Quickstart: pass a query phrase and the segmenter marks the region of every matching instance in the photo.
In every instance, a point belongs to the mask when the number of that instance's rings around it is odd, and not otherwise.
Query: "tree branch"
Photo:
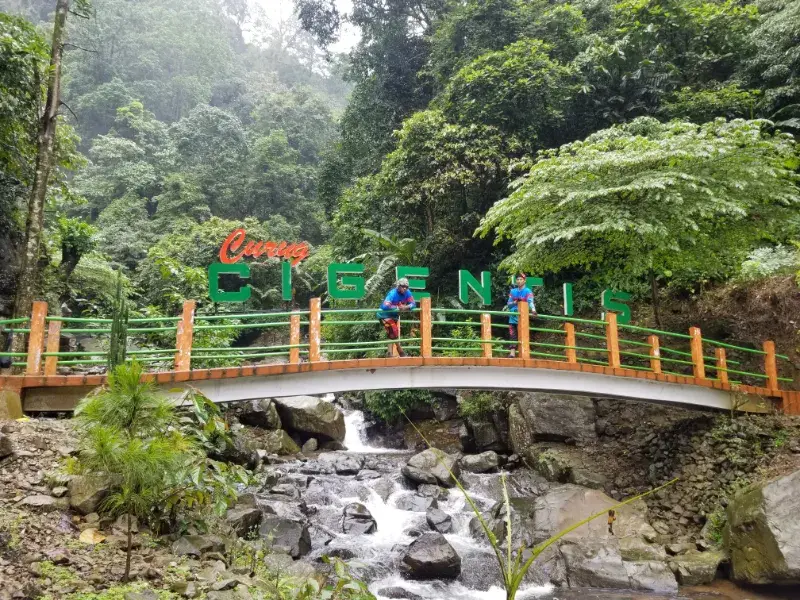
[[[84,48],[75,44],[69,43],[70,42],[66,42],[62,45],[71,47],[87,52],[94,53],[98,53],[98,51]]]
[[[79,119],[72,109],[64,102],[60,100],[59,104],[65,106],[67,109],[72,115],[75,118],[76,122],[79,122]]]

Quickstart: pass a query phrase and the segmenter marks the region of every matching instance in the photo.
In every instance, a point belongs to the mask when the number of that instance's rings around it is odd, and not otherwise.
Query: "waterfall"
[[[345,434],[344,445],[349,452],[358,453],[376,454],[387,453],[401,453],[406,451],[379,447],[370,446],[365,442],[366,437],[364,421],[364,415],[362,411],[355,410],[345,413],[345,425],[346,429]]]

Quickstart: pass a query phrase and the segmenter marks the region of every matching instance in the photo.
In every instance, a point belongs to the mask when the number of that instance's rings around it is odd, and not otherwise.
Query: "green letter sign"
[[[479,282],[468,270],[459,270],[459,301],[467,305],[469,298],[469,290],[470,288],[477,293],[483,306],[491,304],[491,271],[481,271],[481,279]]]
[[[364,265],[352,263],[333,263],[328,266],[328,292],[332,299],[347,300],[361,300],[365,295],[365,283],[363,277],[353,275],[363,273],[365,269]],[[341,288],[338,281],[341,274]]]
[[[249,279],[250,275],[250,267],[245,263],[224,264],[222,263],[213,263],[208,267],[209,289],[209,293],[210,299],[214,302],[243,302],[249,299],[252,291],[250,286],[246,284],[242,285],[237,291],[225,291],[220,289],[219,284],[219,277],[223,274],[233,274],[237,275],[242,279]]]
[[[610,289],[607,289],[602,292],[601,299],[601,304],[604,309],[618,313],[617,322],[620,324],[629,324],[631,317],[630,307],[622,302],[631,300],[631,294],[626,292],[616,292]]]
[[[430,293],[424,291],[426,286],[425,278],[429,276],[429,268],[425,267],[411,266],[398,266],[396,269],[396,278],[399,279],[405,277],[409,279],[409,289],[417,293],[413,294],[415,301],[430,297]]]

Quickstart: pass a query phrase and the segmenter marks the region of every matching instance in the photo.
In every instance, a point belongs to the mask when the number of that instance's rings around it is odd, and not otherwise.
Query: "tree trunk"
[[[658,291],[658,284],[655,275],[652,271],[650,274],[651,292],[651,297],[653,306],[653,310],[654,318],[656,324],[656,328],[661,329],[662,327],[660,312],[659,300]]]
[[[124,576],[123,581],[127,582],[129,580],[130,576],[131,556],[132,552],[132,522],[131,515],[129,512],[127,515],[127,540],[126,563]]]
[[[46,195],[54,160],[54,149],[58,110],[60,102],[61,68],[66,20],[71,0],[57,0],[53,34],[47,94],[45,108],[39,122],[37,141],[37,153],[35,174],[28,206],[25,237],[15,300],[14,317],[24,317],[30,314],[39,275],[39,255],[41,245]],[[24,336],[14,336],[14,351],[24,351]]]

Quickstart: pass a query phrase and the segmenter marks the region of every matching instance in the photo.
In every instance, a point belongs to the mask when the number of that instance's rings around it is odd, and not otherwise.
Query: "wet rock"
[[[345,434],[344,414],[333,404],[311,396],[292,397],[275,399],[279,415],[284,425],[287,429],[313,435],[328,440],[343,441]]]
[[[328,467],[327,472],[334,472],[338,475],[356,475],[361,469],[363,465],[363,458],[359,456],[331,453],[324,453],[319,455],[317,460],[320,465]]]
[[[225,552],[225,544],[222,539],[212,535],[187,535],[179,538],[172,545],[171,552],[176,556],[187,556],[199,558],[204,554],[214,552]]]
[[[452,526],[452,519],[450,515],[437,508],[429,508],[426,512],[426,521],[433,530],[443,534],[451,532]]]
[[[400,587],[386,587],[378,590],[378,595],[391,599],[420,600],[424,599],[420,596],[412,593]]]
[[[321,450],[333,452],[336,451],[343,451],[347,450],[347,449],[342,442],[335,440],[330,440],[332,441],[327,441],[321,444],[320,447]]]
[[[307,440],[302,446],[301,450],[303,454],[309,454],[317,451],[318,447],[318,440],[312,437]]]
[[[97,511],[98,507],[108,494],[110,490],[109,485],[102,479],[84,476],[75,476],[68,483],[68,488],[70,497],[69,502],[71,507],[81,514],[86,515]]]
[[[298,558],[309,553],[311,549],[311,540],[309,528],[305,520],[287,518],[275,515],[264,515],[259,530],[260,538],[271,539],[272,549],[284,549],[292,558]]]
[[[377,529],[377,524],[369,511],[363,504],[357,503],[350,503],[343,509],[342,530],[345,534],[367,534],[374,533]]]
[[[673,573],[665,563],[660,561],[624,561],[624,565],[628,574],[629,584],[630,589],[650,591],[664,593],[676,593],[678,589],[677,581]]]
[[[357,473],[356,480],[359,481],[364,481],[369,480],[378,479],[382,476],[377,471],[370,469],[363,469]]]
[[[300,448],[285,430],[278,430],[270,431],[263,439],[263,448],[268,454],[287,455],[295,454],[300,452]]]
[[[408,462],[401,470],[404,475],[413,481],[424,484],[438,484],[444,487],[454,487],[455,485],[450,473],[456,477],[460,476],[460,468],[456,458],[437,449],[432,448],[423,451],[410,458]]]
[[[396,499],[396,508],[403,510],[417,512],[424,512],[431,508],[437,508],[438,504],[436,499],[429,497],[422,496],[418,494],[405,494]]]
[[[722,552],[716,551],[709,551],[705,552],[692,552],[670,559],[669,565],[680,584],[686,586],[703,585],[711,583],[716,577],[720,564],[725,560],[725,556]]]
[[[528,446],[537,441],[565,441],[571,438],[579,443],[585,443],[596,439],[594,404],[590,398],[575,396],[534,392],[519,395],[518,399],[512,406],[515,410],[509,412],[511,443],[514,452],[523,454]]]
[[[466,455],[460,460],[461,467],[464,471],[476,473],[484,473],[492,471],[498,468],[500,461],[498,454],[493,451],[487,451],[480,454],[474,455]]]
[[[461,559],[455,550],[448,542],[443,535],[437,532],[427,532],[412,542],[401,559],[401,570],[405,576],[414,579],[434,579],[457,578],[461,571]]]
[[[271,399],[257,399],[247,402],[241,410],[238,417],[240,422],[243,424],[270,430],[277,430],[281,429],[282,425],[280,417],[274,403]]]
[[[246,506],[236,506],[227,511],[225,518],[227,523],[235,532],[240,537],[246,537],[251,531],[259,526],[262,518],[262,512],[258,508]]]
[[[732,578],[738,581],[757,584],[778,583],[800,583],[800,521],[797,517],[800,512],[800,470],[791,474],[757,485],[734,497],[727,506],[728,529],[726,538],[732,566]]]
[[[285,483],[280,483],[275,485],[269,490],[270,494],[275,494],[285,496],[289,498],[298,500],[301,498],[301,494],[298,488],[292,483],[287,482]]]

